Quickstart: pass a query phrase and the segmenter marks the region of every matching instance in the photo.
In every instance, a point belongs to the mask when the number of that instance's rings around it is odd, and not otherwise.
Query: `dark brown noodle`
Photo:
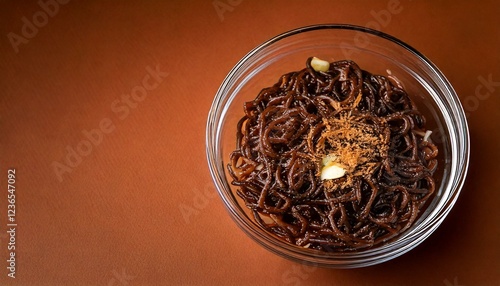
[[[409,228],[416,219],[420,209],[435,190],[435,182],[432,176],[437,166],[437,147],[429,140],[423,140],[425,132],[425,119],[416,108],[399,82],[362,70],[352,61],[339,61],[331,63],[328,72],[319,72],[312,69],[310,57],[304,70],[283,75],[277,83],[271,87],[263,89],[253,101],[244,104],[244,116],[239,122],[237,128],[237,149],[231,153],[228,170],[233,180],[232,184],[238,187],[237,193],[252,212],[255,220],[263,229],[293,244],[314,249],[340,252],[368,248],[392,238]],[[319,141],[326,128],[325,119],[346,118],[368,125],[386,139],[386,155],[380,158],[368,174],[350,176],[352,181],[348,187],[328,188],[326,183],[319,178],[320,166],[317,162]],[[346,178],[331,180],[340,185]],[[323,143],[322,149],[328,149],[328,143]]]

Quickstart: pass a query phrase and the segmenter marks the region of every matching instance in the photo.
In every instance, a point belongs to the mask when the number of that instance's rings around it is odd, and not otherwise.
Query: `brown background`
[[[206,0],[198,1],[75,1],[59,5],[58,12],[44,20],[38,2],[1,1],[0,9],[0,285],[164,285],[168,284],[273,285],[500,285],[500,154],[499,150],[500,64],[500,1],[400,1],[398,13],[390,13],[389,1],[295,1]],[[455,207],[439,229],[421,245],[406,255],[378,266],[351,270],[306,268],[270,253],[249,239],[230,219],[211,182],[205,157],[205,125],[208,111],[217,88],[234,64],[251,49],[272,36],[290,29],[317,23],[347,23],[361,25],[379,25],[382,30],[399,38],[421,51],[439,67],[455,88],[469,116],[472,149],[468,179]],[[16,168],[17,206],[17,279],[7,278],[7,168]],[[64,172],[60,182],[53,167],[54,162],[65,163],[68,148],[86,148],[84,131],[98,128],[102,120],[110,125],[99,144],[94,145],[82,161]],[[132,108],[125,105],[122,96],[136,90],[147,76],[149,67],[168,74]],[[23,34],[23,16],[32,23],[34,14],[41,27],[15,49],[9,40],[9,33]],[[227,10],[218,14],[214,3]]]

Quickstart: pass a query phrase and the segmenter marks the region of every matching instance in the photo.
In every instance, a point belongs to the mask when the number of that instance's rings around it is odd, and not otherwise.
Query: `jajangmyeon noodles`
[[[237,125],[237,147],[231,154],[228,169],[238,194],[252,213],[256,223],[269,232],[280,238],[298,246],[327,251],[349,251],[371,247],[395,237],[410,227],[417,217],[420,209],[436,190],[433,175],[437,167],[437,148],[428,137],[424,118],[411,100],[399,81],[362,70],[352,61],[343,60],[330,63],[328,70],[319,72],[311,64],[312,58],[308,58],[304,70],[285,74],[271,87],[263,89],[254,100],[244,104],[244,115]],[[338,178],[322,179],[322,172],[327,164],[336,164],[342,172]]]

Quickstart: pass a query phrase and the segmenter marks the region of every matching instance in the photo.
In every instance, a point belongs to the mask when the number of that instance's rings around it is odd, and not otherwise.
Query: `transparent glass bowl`
[[[381,263],[404,254],[425,240],[441,223],[450,211],[457,199],[465,179],[469,160],[469,133],[464,111],[452,86],[434,64],[413,48],[394,37],[381,32],[361,27],[348,25],[327,24],[303,27],[281,34],[258,46],[241,59],[226,77],[215,96],[208,118],[206,133],[206,149],[209,168],[218,192],[230,215],[236,223],[248,236],[267,249],[288,259],[312,265],[336,268],[349,268],[362,267]],[[229,161],[229,154],[236,148],[236,128],[238,120],[243,116],[243,103],[254,99],[262,88],[272,86],[282,74],[299,70],[305,67],[306,58],[315,56],[328,61],[350,59],[354,61],[363,69],[375,74],[387,75],[391,74],[399,79],[421,112],[426,116],[428,129],[433,131],[431,138],[438,146],[440,152],[438,170],[435,175],[437,183],[437,193],[426,209],[422,210],[418,219],[413,226],[393,240],[370,249],[346,253],[324,252],[297,246],[285,242],[262,229],[252,219],[249,211],[235,192],[236,188],[230,184],[230,178],[226,168]]]

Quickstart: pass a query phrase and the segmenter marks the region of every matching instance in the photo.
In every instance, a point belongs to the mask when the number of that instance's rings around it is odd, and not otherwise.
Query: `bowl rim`
[[[442,72],[428,59],[419,51],[395,37],[383,32],[366,27],[347,24],[317,24],[296,28],[279,34],[258,45],[241,58],[226,76],[216,93],[209,112],[206,127],[206,155],[210,173],[213,181],[226,209],[230,213],[233,220],[244,232],[260,245],[279,255],[299,262],[317,266],[324,266],[338,268],[350,268],[367,266],[377,264],[397,257],[409,251],[418,245],[434,232],[452,209],[461,191],[467,175],[470,152],[470,134],[464,110],[455,91]],[[436,221],[432,224],[430,229],[425,228],[419,231],[426,237],[413,244],[404,243],[413,233],[406,233],[392,243],[359,252],[344,253],[315,252],[313,258],[316,262],[305,260],[303,250],[296,246],[283,243],[278,246],[280,250],[276,249],[278,241],[253,230],[252,226],[233,208],[231,203],[224,193],[224,184],[229,183],[219,175],[219,168],[215,154],[217,144],[211,138],[215,131],[220,130],[219,121],[214,117],[223,99],[223,93],[231,83],[231,80],[244,65],[249,60],[268,47],[281,40],[297,34],[319,30],[347,30],[370,34],[386,40],[403,48],[414,56],[430,70],[444,86],[447,91],[446,96],[447,102],[458,116],[452,119],[458,120],[455,124],[463,128],[456,130],[462,141],[462,148],[454,152],[464,152],[457,155],[459,162],[453,162],[457,167],[450,167],[455,173],[450,175],[451,198],[447,197],[445,201],[446,207],[435,217]],[[383,252],[381,255],[372,256],[389,247],[393,249],[388,252]],[[456,144],[450,141],[452,155]],[[289,252],[284,255],[283,250]],[[440,113],[445,112],[440,108]],[[453,137],[451,141],[457,141]]]

